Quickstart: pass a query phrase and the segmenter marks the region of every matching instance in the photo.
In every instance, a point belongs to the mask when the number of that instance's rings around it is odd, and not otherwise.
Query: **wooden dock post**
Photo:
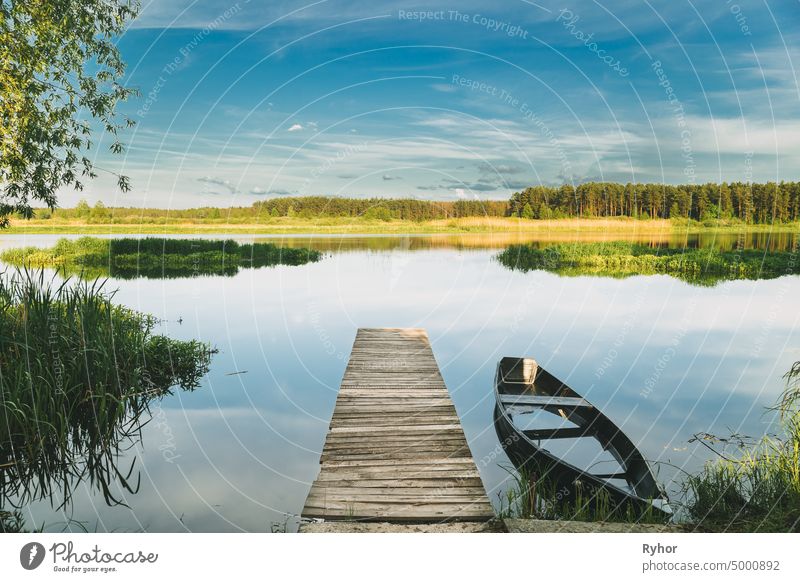
[[[322,453],[320,471],[310,490],[302,514],[304,518],[420,523],[451,521],[485,521],[495,517],[424,329],[395,329],[379,328],[358,330],[337,399],[329,430]]]

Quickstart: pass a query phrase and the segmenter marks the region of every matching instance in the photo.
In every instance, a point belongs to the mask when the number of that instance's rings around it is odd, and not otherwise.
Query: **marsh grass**
[[[502,518],[512,517],[517,518],[551,520],[592,521],[664,524],[670,517],[658,510],[650,503],[615,503],[608,491],[596,488],[591,489],[578,482],[565,486],[548,477],[549,469],[540,466],[537,470],[504,468],[512,477],[511,486],[499,496],[500,504],[498,515]]]
[[[156,238],[135,238],[105,239],[93,237],[82,237],[74,240],[61,239],[51,248],[26,247],[7,250],[0,255],[0,259],[14,266],[32,268],[57,268],[68,274],[80,275],[84,278],[116,277],[121,279],[144,278],[171,278],[215,275],[234,276],[241,268],[260,268],[281,265],[299,265],[318,261],[323,257],[320,252],[303,248],[284,248],[268,243],[240,244],[232,240],[211,240]]]
[[[624,277],[647,274],[666,274],[695,284],[710,285],[723,280],[746,279],[764,279],[800,273],[800,264],[793,253],[785,251],[768,252],[760,250],[744,249],[732,250],[655,247],[628,242],[605,242],[572,244],[560,243],[541,248],[531,245],[512,245],[498,255],[497,260],[507,268],[521,271],[544,270],[568,276],[595,275],[614,277]]]
[[[709,531],[768,532],[800,532],[800,361],[786,374],[787,385],[776,408],[779,413],[783,428],[782,437],[766,437],[756,445],[742,447],[735,457],[719,451],[717,459],[707,464],[700,473],[686,477],[684,489],[688,519],[699,529]]]
[[[169,394],[173,387],[194,391],[209,367],[214,350],[207,344],[196,341],[178,341],[154,333],[155,318],[112,303],[113,294],[106,292],[102,283],[45,280],[44,274],[25,270],[0,275],[0,504],[20,507],[34,500],[47,499],[60,509],[70,505],[72,488],[82,480],[99,490],[108,504],[122,503],[112,492],[112,483],[131,493],[137,491],[139,482],[133,465],[121,470],[117,463],[119,454],[132,445],[147,418],[151,401]],[[5,510],[5,522],[13,523],[13,514]]]
[[[7,511],[0,509],[0,533],[21,533],[26,532],[24,520],[21,513],[17,510],[11,511]]]

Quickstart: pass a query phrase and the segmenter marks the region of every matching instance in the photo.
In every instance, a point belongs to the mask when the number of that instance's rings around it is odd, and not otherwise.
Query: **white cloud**
[[[692,133],[692,146],[697,151],[737,153],[744,153],[748,150],[767,154],[776,152],[783,156],[800,156],[800,120],[784,120],[774,123],[770,120],[761,120],[734,118],[715,118],[689,117],[686,122]]]
[[[240,190],[229,180],[211,176],[205,176],[197,179],[201,182],[212,188],[206,190],[206,193],[220,193],[213,190],[213,186],[220,186],[228,191],[229,193],[234,194]]]
[[[287,131],[292,132],[299,131],[303,130],[303,126],[300,123],[296,123],[289,127]]]

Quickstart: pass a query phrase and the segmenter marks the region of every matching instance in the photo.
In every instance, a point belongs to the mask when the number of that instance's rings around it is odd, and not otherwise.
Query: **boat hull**
[[[536,378],[519,382],[509,381],[507,372],[509,368],[531,360],[520,358],[504,358],[499,362],[495,381],[496,403],[494,410],[494,423],[496,432],[504,450],[516,469],[540,492],[547,492],[556,506],[576,508],[576,504],[589,509],[607,501],[613,512],[637,519],[647,515],[668,519],[671,514],[652,503],[655,499],[665,501],[665,497],[654,478],[647,463],[633,443],[616,425],[573,390],[536,365],[528,366]],[[527,434],[535,431],[520,429],[513,420],[513,413],[519,406],[516,402],[527,402],[533,400],[537,402],[537,407],[559,415],[574,424],[570,437],[577,433],[597,439],[605,450],[612,454],[623,468],[627,488],[623,488],[563,460],[544,448]],[[562,404],[580,400],[580,405],[570,410]],[[540,402],[554,402],[550,406]]]

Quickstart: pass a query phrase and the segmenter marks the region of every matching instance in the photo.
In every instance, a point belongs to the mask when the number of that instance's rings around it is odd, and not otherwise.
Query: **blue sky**
[[[661,1],[513,0],[410,3],[378,0],[300,2],[145,0],[141,15],[118,42],[128,66],[127,82],[143,94],[121,106],[139,124],[124,135],[129,148],[123,159],[106,153],[108,139],[101,140],[96,164],[131,176],[133,190],[122,195],[106,175],[80,193],[63,192],[61,202],[69,206],[81,197],[118,205],[172,207],[247,205],[265,197],[290,195],[403,196],[436,199],[504,198],[527,185],[600,180],[677,183],[734,180],[797,180],[800,157],[800,3],[796,1]]]

